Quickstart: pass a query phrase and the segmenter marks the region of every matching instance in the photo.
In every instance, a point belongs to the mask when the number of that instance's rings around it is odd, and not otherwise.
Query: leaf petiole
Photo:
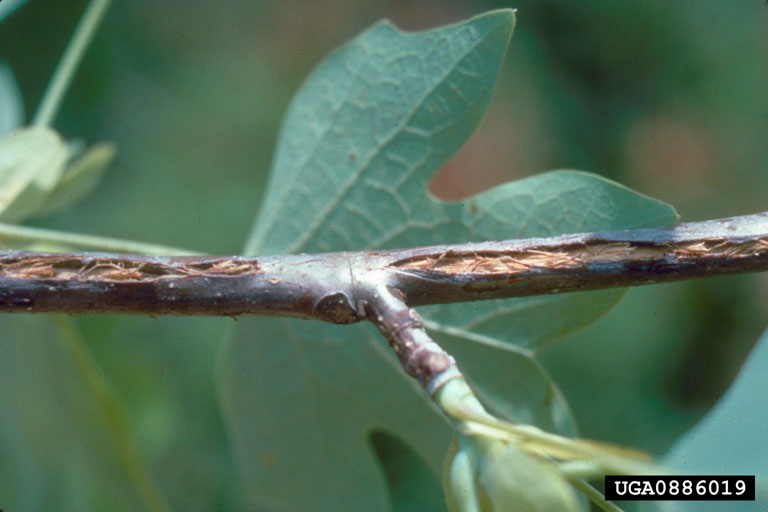
[[[59,246],[89,250],[124,253],[132,253],[154,255],[200,255],[201,253],[185,249],[121,239],[74,233],[31,227],[0,223],[0,247],[5,246],[4,241],[12,241],[53,244]]]
[[[51,79],[31,124],[38,126],[47,126],[51,124],[57,113],[64,95],[72,81],[75,72],[109,5],[112,0],[92,0],[88,6],[69,43]]]

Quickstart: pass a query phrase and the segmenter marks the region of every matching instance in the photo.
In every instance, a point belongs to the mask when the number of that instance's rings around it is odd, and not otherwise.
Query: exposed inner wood
[[[438,255],[420,256],[399,261],[394,264],[396,268],[436,272],[447,274],[468,274],[472,275],[495,274],[513,274],[523,272],[529,269],[584,269],[590,264],[612,262],[643,262],[666,259],[684,260],[697,259],[701,260],[714,259],[734,260],[768,253],[768,238],[760,239],[737,243],[720,238],[699,240],[685,243],[637,244],[626,242],[595,242],[554,248],[550,247],[531,248],[517,251],[445,252]]]
[[[48,280],[109,281],[153,281],[161,278],[174,277],[211,276],[236,276],[260,272],[257,261],[246,261],[228,258],[212,259],[184,262],[170,264],[159,262],[136,261],[128,259],[88,257],[84,259],[61,255],[45,255],[39,256],[0,259],[0,276],[14,278],[26,278]]]

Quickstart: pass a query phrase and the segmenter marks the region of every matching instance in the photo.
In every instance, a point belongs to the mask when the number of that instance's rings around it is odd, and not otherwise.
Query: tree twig
[[[410,307],[433,304],[599,289],[768,270],[768,212],[757,214],[681,225],[664,229],[646,229],[567,235],[545,238],[437,246],[397,250],[256,257],[185,256],[177,257],[99,253],[42,253],[22,251],[0,251],[0,312],[122,313],[231,316],[244,314],[299,317],[338,323],[353,323],[368,317],[363,302],[383,285],[398,292],[403,303]]]
[[[407,295],[407,303],[412,306],[507,297],[515,297],[658,283],[736,273],[744,273],[768,270],[768,211],[758,214],[701,222],[683,224],[667,229],[641,229],[611,232],[567,235],[549,238],[517,240],[415,249],[412,255],[392,263],[400,272],[398,287]]]
[[[233,316],[238,315],[288,316],[340,324],[371,320],[389,341],[406,372],[419,380],[431,395],[450,379],[461,376],[452,357],[430,339],[414,306],[586,290],[674,281],[683,279],[768,270],[768,212],[758,214],[680,225],[670,228],[575,234],[545,238],[437,246],[396,250],[256,257],[126,255],[107,253],[43,253],[27,251],[0,251],[0,312],[118,313]]]
[[[382,286],[363,303],[366,314],[387,340],[400,361],[401,365],[408,375],[417,379],[431,396],[448,380],[462,376],[453,357],[432,340],[425,330],[421,316],[413,309],[404,304],[387,286]]]

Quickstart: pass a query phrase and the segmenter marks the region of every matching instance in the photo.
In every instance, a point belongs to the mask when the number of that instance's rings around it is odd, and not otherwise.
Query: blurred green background
[[[387,17],[404,29],[422,29],[457,21],[488,9],[518,7],[518,24],[490,112],[471,142],[437,175],[431,190],[441,197],[459,200],[497,183],[560,167],[593,171],[676,206],[685,222],[768,210],[768,5],[758,0],[647,0],[643,2],[521,0],[513,3],[486,1],[395,1],[391,0],[267,1],[136,0],[114,3],[79,71],[55,125],[66,138],[116,142],[118,158],[94,194],[65,212],[28,223],[35,226],[146,241],[220,254],[239,253],[261,200],[282,113],[303,79],[324,55],[379,19]],[[768,323],[768,274],[633,289],[613,313],[594,326],[541,354],[541,359],[571,402],[583,436],[629,444],[660,454],[721,395]],[[74,320],[122,405],[140,450],[163,489],[180,490],[166,498],[175,509],[202,510],[237,507],[236,479],[232,475],[226,434],[217,404],[215,362],[221,339],[233,320],[91,316]],[[12,67],[21,88],[29,121],[86,1],[32,0],[0,25],[0,57]]]

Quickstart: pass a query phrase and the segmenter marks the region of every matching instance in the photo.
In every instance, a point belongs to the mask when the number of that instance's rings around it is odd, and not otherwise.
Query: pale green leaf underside
[[[36,212],[43,204],[60,179],[69,154],[67,146],[54,131],[43,127],[33,127],[17,130],[0,137],[0,221],[13,222],[20,220]]]
[[[768,330],[758,342],[733,384],[711,411],[692,429],[675,444],[665,459],[666,464],[684,474],[723,475],[727,474],[756,476],[755,502],[728,502],[727,510],[750,512],[765,511],[768,507],[768,393]],[[649,505],[646,510],[695,511],[723,510],[723,502],[698,502],[664,502],[663,506]]]
[[[515,349],[512,345],[534,350],[589,325],[606,313],[623,297],[625,289],[601,291],[428,307],[423,312],[430,325],[441,326],[432,333],[452,352],[487,406],[511,421],[529,421],[544,428],[568,434],[576,433],[566,405],[558,390],[535,361],[521,362],[520,357],[533,358],[531,351]],[[445,205],[447,216],[432,228],[433,233],[441,226],[457,225],[455,231],[464,231],[467,239],[473,241],[544,236],[573,232],[633,228],[674,223],[678,219],[673,209],[667,205],[632,191],[618,184],[587,173],[572,171],[554,171],[503,185],[469,200],[463,205]],[[494,357],[494,341],[496,358],[515,359],[529,371],[510,368],[505,372]],[[421,235],[421,229],[404,229],[401,239],[394,241],[405,246]],[[523,384],[518,376],[531,373],[536,368],[540,373],[538,384],[527,378]],[[441,334],[449,331],[454,336],[444,340]],[[465,341],[459,341],[463,332]]]
[[[671,207],[604,178],[577,171],[554,171],[503,185],[469,200],[462,205],[442,203],[442,213],[431,226],[419,227],[406,226],[391,242],[395,246],[410,246],[432,233],[448,232],[461,233],[465,241],[476,241],[540,237],[568,233],[600,231],[675,224],[678,217]],[[424,308],[424,315],[435,322],[501,339],[516,345],[534,349],[557,340],[574,331],[590,324],[616,304],[623,294],[624,290],[608,290],[598,292],[576,293],[511,300],[499,300]],[[437,243],[445,239],[426,242]]]
[[[497,443],[478,461],[478,485],[483,491],[494,511],[514,510],[530,512],[576,512],[584,510],[573,487],[552,468],[511,444],[504,445]]]
[[[42,206],[34,215],[39,216],[44,216],[67,207],[88,195],[96,187],[105,171],[114,159],[116,149],[114,145],[109,143],[99,143],[87,149],[66,167],[60,180],[48,196]]]
[[[512,10],[491,12],[460,24],[422,33],[402,33],[387,22],[380,22],[325,60],[313,73],[295,97],[284,120],[270,182],[260,216],[245,250],[247,254],[273,252],[322,251],[381,246],[407,222],[431,222],[434,216],[430,205],[422,209],[425,186],[433,171],[455,153],[474,130],[487,108],[514,22]]]
[[[379,246],[371,240],[397,233],[405,221],[418,215],[428,223],[431,211],[418,212],[430,174],[456,152],[478,124],[488,104],[514,20],[510,10],[480,16],[465,23],[418,34],[405,34],[383,21],[328,58],[308,80],[287,112],[262,213],[246,248],[249,253],[338,250]],[[387,482],[366,439],[372,430],[385,430],[417,449],[438,477],[450,433],[446,423],[415,383],[406,379],[387,346],[370,326],[336,327],[283,320],[256,320],[238,323],[237,335],[225,354],[221,365],[222,399],[243,475],[243,486],[252,504],[265,503],[287,509],[391,511]],[[394,197],[390,187],[400,188],[406,196]],[[308,487],[294,485],[299,481],[312,483]],[[436,502],[433,511],[445,506]],[[402,198],[402,209],[394,202]]]
[[[385,477],[374,456],[368,437],[372,431],[385,431],[406,441],[431,465],[436,477],[450,436],[449,427],[414,382],[403,378],[401,369],[376,331],[368,325],[343,327],[319,325],[314,323],[264,319],[256,322],[238,322],[236,338],[224,359],[220,376],[223,381],[222,400],[234,444],[234,453],[239,460],[247,499],[254,506],[264,503],[292,510],[334,511],[355,510],[388,511],[389,495]]]
[[[260,216],[247,246],[247,253],[317,252],[411,246],[532,236],[674,223],[676,217],[672,208],[589,174],[568,171],[549,173],[499,187],[462,204],[444,203],[428,196],[425,190],[432,173],[454,154],[475,129],[487,107],[513,21],[510,10],[483,15],[461,24],[421,34],[404,34],[382,22],[325,60],[297,95],[284,122],[270,184]],[[227,347],[221,365],[222,401],[250,503],[266,503],[292,510],[390,510],[384,478],[367,443],[367,433],[376,428],[395,433],[415,448],[438,475],[449,432],[444,422],[414,383],[407,380],[384,342],[368,327],[337,327],[286,320],[239,321],[235,339]],[[502,415],[566,433],[574,432],[571,415],[556,386],[527,350],[509,344],[534,348],[590,323],[619,300],[621,291],[608,291],[588,298],[578,295],[470,304],[425,310],[434,335],[456,354],[482,399]],[[296,481],[313,482],[305,488],[293,485]]]

